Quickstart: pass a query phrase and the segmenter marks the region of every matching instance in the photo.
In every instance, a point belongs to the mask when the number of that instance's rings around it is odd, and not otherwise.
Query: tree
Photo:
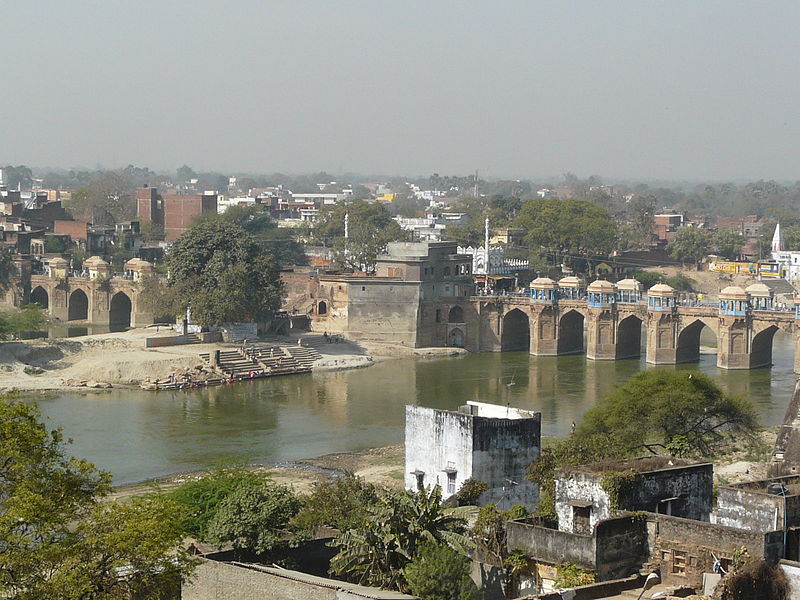
[[[650,288],[655,285],[664,281],[664,275],[651,271],[638,271],[633,274],[633,278],[640,282],[645,290]]]
[[[675,237],[668,244],[667,249],[670,255],[675,259],[684,263],[698,263],[709,254],[711,243],[711,236],[707,230],[695,227],[682,227],[677,230]]]
[[[208,530],[209,524],[216,514],[222,501],[235,491],[241,488],[261,486],[268,481],[268,476],[263,473],[253,472],[240,465],[217,467],[202,477],[184,483],[172,491],[168,496],[181,507],[181,524],[185,532],[201,541],[209,541]]]
[[[447,546],[428,542],[422,545],[415,558],[407,565],[405,572],[409,593],[424,600],[478,600],[480,596],[479,590],[470,577],[470,560]]]
[[[256,243],[266,251],[270,252],[279,265],[305,265],[308,261],[303,244],[292,237],[292,229],[278,227],[265,206],[255,205],[243,205],[229,207],[225,213],[203,218],[236,224],[252,235]]]
[[[176,170],[176,182],[180,184],[181,183],[185,183],[191,179],[195,178],[196,174],[194,170],[190,167],[184,164]]]
[[[70,568],[57,571],[50,583],[58,593],[49,596],[53,598],[76,597],[88,600],[143,598],[158,600],[171,600],[179,595],[182,580],[195,566],[196,560],[181,548],[184,532],[180,525],[180,508],[160,494],[134,498],[123,503],[108,502],[98,503],[87,520],[77,530],[80,540],[76,545]]]
[[[134,171],[135,167],[124,170],[99,172],[89,184],[74,191],[69,201],[64,202],[64,207],[74,215],[96,224],[113,224],[117,222],[131,220],[136,215],[136,203],[134,192],[136,186],[134,177],[139,174]]]
[[[222,500],[208,526],[207,536],[210,542],[221,544],[230,542],[236,550],[266,555],[288,546],[290,542],[286,534],[286,528],[290,521],[301,509],[301,501],[289,488],[270,481],[265,481],[255,486],[239,486]]]
[[[24,189],[28,189],[32,186],[33,180],[32,170],[28,166],[20,165],[15,167],[11,165],[6,165],[8,166],[2,167],[5,185],[10,189],[14,189],[18,188]]]
[[[303,507],[291,524],[295,527],[311,535],[315,526],[322,525],[333,527],[342,531],[364,528],[370,515],[369,511],[379,503],[378,491],[374,485],[355,475],[349,473],[330,481],[324,481],[317,484],[310,495],[305,499]]]
[[[508,547],[506,525],[509,520],[520,519],[527,516],[527,511],[522,505],[516,505],[507,511],[500,511],[494,503],[489,503],[480,509],[474,524],[470,531],[470,535],[474,542],[479,553],[484,557],[485,561],[500,567],[504,574],[504,587],[507,598],[512,598],[516,596],[516,577],[521,569],[520,553]]]
[[[258,321],[268,318],[281,304],[283,292],[277,265],[270,254],[259,247],[251,235],[238,225],[214,219],[195,224],[176,241],[169,253],[167,263],[169,271],[168,286],[171,290],[174,309],[180,313],[191,307],[192,318],[204,326],[216,326],[228,322]]]
[[[713,234],[712,239],[712,244],[716,254],[730,260],[734,261],[740,258],[742,247],[744,240],[741,234],[734,230],[728,229],[720,229]]]
[[[18,310],[14,310],[0,313],[0,339],[7,339],[10,335],[24,332],[39,331],[44,327],[48,320],[42,309],[37,304],[29,304]]]
[[[377,505],[369,508],[369,518],[365,527],[344,532],[335,538],[331,545],[340,549],[331,562],[331,572],[345,577],[360,584],[404,591],[407,587],[404,569],[415,558],[423,543],[428,542],[447,545],[458,552],[465,553],[470,541],[464,536],[465,524],[460,509],[444,510],[441,505],[441,489],[437,486],[432,489],[413,493],[406,491],[385,494]]]
[[[385,251],[389,242],[403,239],[407,236],[382,205],[375,203],[368,203],[362,200],[354,200],[349,203],[341,202],[333,206],[323,208],[318,216],[313,233],[315,240],[323,244],[334,248],[334,263],[338,268],[370,272],[374,271],[377,256]],[[344,229],[345,215],[348,215],[348,240],[344,238]]]
[[[0,248],[0,291],[4,291],[8,290],[14,277],[18,274],[17,269],[13,261],[13,254],[8,247]]]
[[[728,396],[707,375],[694,371],[678,371],[663,369],[651,369],[635,375],[588,411],[561,452],[561,456],[572,464],[580,464],[604,459],[635,456],[647,451],[668,453],[680,456],[709,457],[720,451],[733,436],[752,437],[760,428],[754,408],[747,400]]]
[[[155,497],[125,505],[99,502],[110,490],[110,475],[99,471],[91,463],[66,455],[62,431],[46,429],[36,407],[14,401],[8,393],[0,402],[0,559],[0,596],[24,599],[84,598],[88,600],[130,598],[129,591],[149,590],[148,597],[161,597],[161,592],[190,575],[193,563],[180,545],[182,533],[170,505]]]
[[[517,225],[526,229],[528,245],[535,248],[540,247],[556,255],[556,261],[562,260],[574,266],[579,263],[581,258],[588,260],[597,255],[607,255],[613,248],[616,237],[616,224],[606,210],[588,200],[575,199],[537,198],[529,200],[524,204],[516,221]]]
[[[653,233],[653,229],[654,217],[656,209],[656,198],[651,195],[637,195],[627,204],[628,217],[636,237],[637,245],[641,246],[645,245],[651,240]]]

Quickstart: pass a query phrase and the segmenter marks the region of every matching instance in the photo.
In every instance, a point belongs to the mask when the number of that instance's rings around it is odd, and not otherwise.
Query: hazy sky
[[[288,0],[284,2],[252,1],[11,1],[0,6],[3,89],[0,99],[0,164],[118,167],[131,163],[166,171],[186,163],[197,169],[262,172],[348,171],[416,175],[480,172],[489,177],[534,177],[568,172],[637,178],[737,179],[756,178],[800,179],[796,166],[800,137],[800,9],[797,2],[670,1],[532,2]]]

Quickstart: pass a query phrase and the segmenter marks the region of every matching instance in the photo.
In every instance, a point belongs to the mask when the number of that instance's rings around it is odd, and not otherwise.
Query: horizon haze
[[[512,1],[501,3],[321,1],[227,3],[201,0],[192,3],[46,2],[11,3],[3,8],[5,33],[1,40],[7,89],[2,101],[0,164],[119,167],[130,163],[168,171],[181,165],[232,172],[348,172],[416,175],[480,171],[482,177],[537,178],[568,172],[632,179],[692,180],[799,179],[793,158],[800,129],[795,103],[800,91],[800,14],[795,3],[658,2],[644,1],[551,3]]]

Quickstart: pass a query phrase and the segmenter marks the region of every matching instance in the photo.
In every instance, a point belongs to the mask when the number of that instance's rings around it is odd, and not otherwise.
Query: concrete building
[[[786,530],[786,552],[783,557],[793,560],[800,558],[800,474],[722,486],[718,486],[717,505],[711,516],[711,522],[728,527],[763,533],[778,530]]]
[[[174,241],[190,227],[196,217],[202,214],[217,214],[218,193],[214,192],[205,192],[201,194],[159,194],[157,188],[151,187],[139,188],[136,193],[137,203],[137,214],[141,223],[151,223],[163,227],[166,241],[170,242]]]
[[[596,463],[558,471],[555,482],[555,504],[560,530],[572,533],[591,534],[598,522],[612,517],[616,511],[646,511],[708,522],[712,507],[713,465],[709,463],[693,463],[682,459],[663,457],[647,457],[622,461]],[[606,484],[609,471],[630,477],[631,493],[612,499],[613,492]]]
[[[405,488],[414,491],[437,485],[441,487],[444,499],[456,493],[467,479],[474,478],[487,484],[490,488],[480,496],[480,504],[493,502],[503,510],[519,503],[533,510],[538,502],[538,485],[525,480],[529,466],[539,459],[541,438],[541,414],[514,408],[468,401],[459,411],[449,411],[417,406],[406,406],[405,446]]]
[[[450,314],[452,302],[470,297],[474,292],[471,271],[471,256],[458,254],[456,242],[393,242],[388,245],[387,253],[378,257],[375,275],[323,274],[305,279],[306,292],[299,292],[304,279],[293,280],[292,290],[287,299],[287,309],[308,312],[315,330],[344,334],[355,340],[398,343],[412,347],[444,345],[441,341],[450,336],[456,341],[465,338],[464,312]]]

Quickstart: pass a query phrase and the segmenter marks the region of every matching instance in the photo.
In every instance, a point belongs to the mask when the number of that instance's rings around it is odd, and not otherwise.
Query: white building
[[[779,222],[776,226],[771,243],[771,256],[772,260],[778,263],[783,274],[783,278],[791,282],[796,282],[800,281],[800,251],[786,251],[781,229]]]
[[[352,194],[352,190],[350,190],[350,194],[344,193],[321,193],[301,194],[291,193],[292,199],[297,202],[306,202],[313,203],[318,206],[329,205],[334,205],[338,202],[348,197]]]
[[[458,247],[457,252],[460,254],[473,254],[473,274],[480,275],[509,275],[529,268],[529,261],[522,259],[506,259],[504,246],[499,245],[489,245],[488,253],[485,246],[476,247]]]
[[[441,486],[443,499],[455,494],[467,479],[473,478],[486,483],[489,489],[480,496],[479,505],[493,502],[505,511],[516,503],[533,510],[538,503],[538,485],[527,481],[525,477],[531,464],[539,460],[541,437],[541,413],[497,405],[469,401],[457,411],[450,411],[407,405],[405,437],[405,487],[412,492],[436,485]]]

